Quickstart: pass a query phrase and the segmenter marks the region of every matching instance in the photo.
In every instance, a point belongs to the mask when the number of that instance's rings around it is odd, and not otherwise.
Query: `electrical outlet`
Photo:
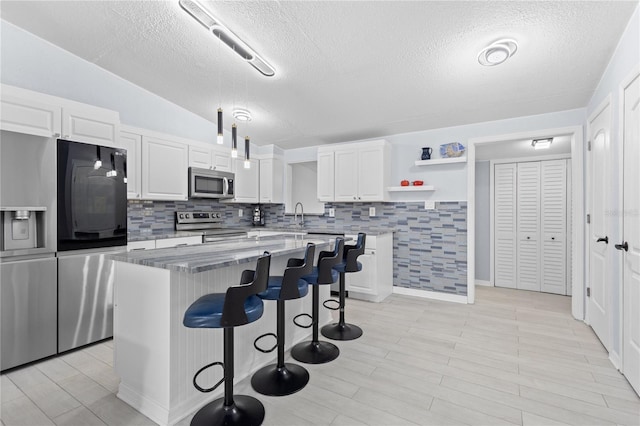
[[[425,201],[424,208],[427,210],[434,210],[435,208],[435,201]]]
[[[335,208],[329,208],[329,217],[335,217]]]
[[[243,217],[243,209],[239,209],[238,212],[238,217]]]
[[[369,216],[371,217],[375,217],[376,215],[376,211],[375,207],[370,207],[369,210]]]

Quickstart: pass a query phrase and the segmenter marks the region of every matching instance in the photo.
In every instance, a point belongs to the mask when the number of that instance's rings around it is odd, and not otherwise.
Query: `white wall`
[[[617,243],[622,240],[621,229],[622,216],[619,211],[619,204],[621,199],[622,183],[617,172],[622,164],[621,151],[622,138],[620,132],[619,86],[623,79],[627,77],[634,67],[640,65],[640,7],[637,7],[617,46],[615,51],[593,95],[586,108],[586,117],[590,116],[609,94],[612,94],[611,115],[612,123],[611,144],[612,176],[610,198],[609,202],[611,214],[607,215],[608,220],[607,224],[609,239]],[[616,250],[609,250],[610,262],[613,268],[610,279],[612,286],[612,292],[611,296],[613,317],[612,318],[612,351],[619,356],[621,352],[620,332],[621,328],[619,314],[622,308],[622,302],[620,298],[622,279],[620,256]]]
[[[475,231],[475,279],[478,280],[490,281],[490,161],[483,161],[481,162],[476,162],[475,173]]]

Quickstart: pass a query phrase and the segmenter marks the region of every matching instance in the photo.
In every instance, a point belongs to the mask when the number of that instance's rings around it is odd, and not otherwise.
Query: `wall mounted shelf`
[[[436,189],[432,186],[428,185],[422,185],[420,186],[405,186],[389,187],[386,189],[390,192],[402,192],[423,191],[433,191]]]
[[[416,166],[426,166],[437,165],[457,163],[467,162],[467,156],[462,156],[460,157],[445,158],[426,160],[416,160],[415,163]]]

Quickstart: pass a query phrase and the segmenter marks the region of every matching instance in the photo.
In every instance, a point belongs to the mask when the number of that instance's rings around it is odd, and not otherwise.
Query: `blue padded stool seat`
[[[318,285],[318,281],[319,271],[317,266],[313,267],[313,271],[309,274],[302,277],[302,279],[306,281],[308,283],[314,285]],[[335,283],[339,278],[339,272],[335,270],[335,266],[331,271],[332,282]],[[324,284],[333,284],[331,283],[321,283],[321,285]]]
[[[357,267],[357,271],[346,271],[346,262],[341,263],[333,267],[334,271],[337,271],[338,273],[353,272],[357,272],[362,270],[362,263],[358,261],[356,261]]]
[[[283,276],[270,276],[269,279],[267,290],[256,295],[262,299],[269,300],[279,300],[280,292],[282,288]],[[300,297],[305,297],[308,293],[308,282],[302,279],[297,279],[297,286]]]
[[[221,321],[226,293],[214,293],[205,295],[196,300],[187,310],[184,315],[183,325],[190,328],[222,328]],[[263,314],[264,306],[261,298],[255,295],[252,295],[246,298],[244,305],[244,309],[249,323],[258,320]]]

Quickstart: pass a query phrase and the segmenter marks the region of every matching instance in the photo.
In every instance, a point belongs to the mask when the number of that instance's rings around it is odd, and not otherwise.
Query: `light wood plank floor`
[[[571,318],[569,297],[522,291],[479,287],[476,305],[463,305],[394,295],[378,305],[348,299],[346,319],[363,327],[365,336],[355,341],[338,343],[342,355],[333,363],[307,366],[311,374],[310,384],[297,394],[279,398],[256,395],[247,379],[237,385],[236,392],[257,396],[265,404],[267,425],[518,425],[640,425],[640,400],[623,377],[608,361],[607,354],[589,327]],[[2,375],[2,425],[145,425],[154,423],[115,397],[118,381],[112,370],[112,342],[108,341]],[[189,424],[190,416],[179,424]]]

